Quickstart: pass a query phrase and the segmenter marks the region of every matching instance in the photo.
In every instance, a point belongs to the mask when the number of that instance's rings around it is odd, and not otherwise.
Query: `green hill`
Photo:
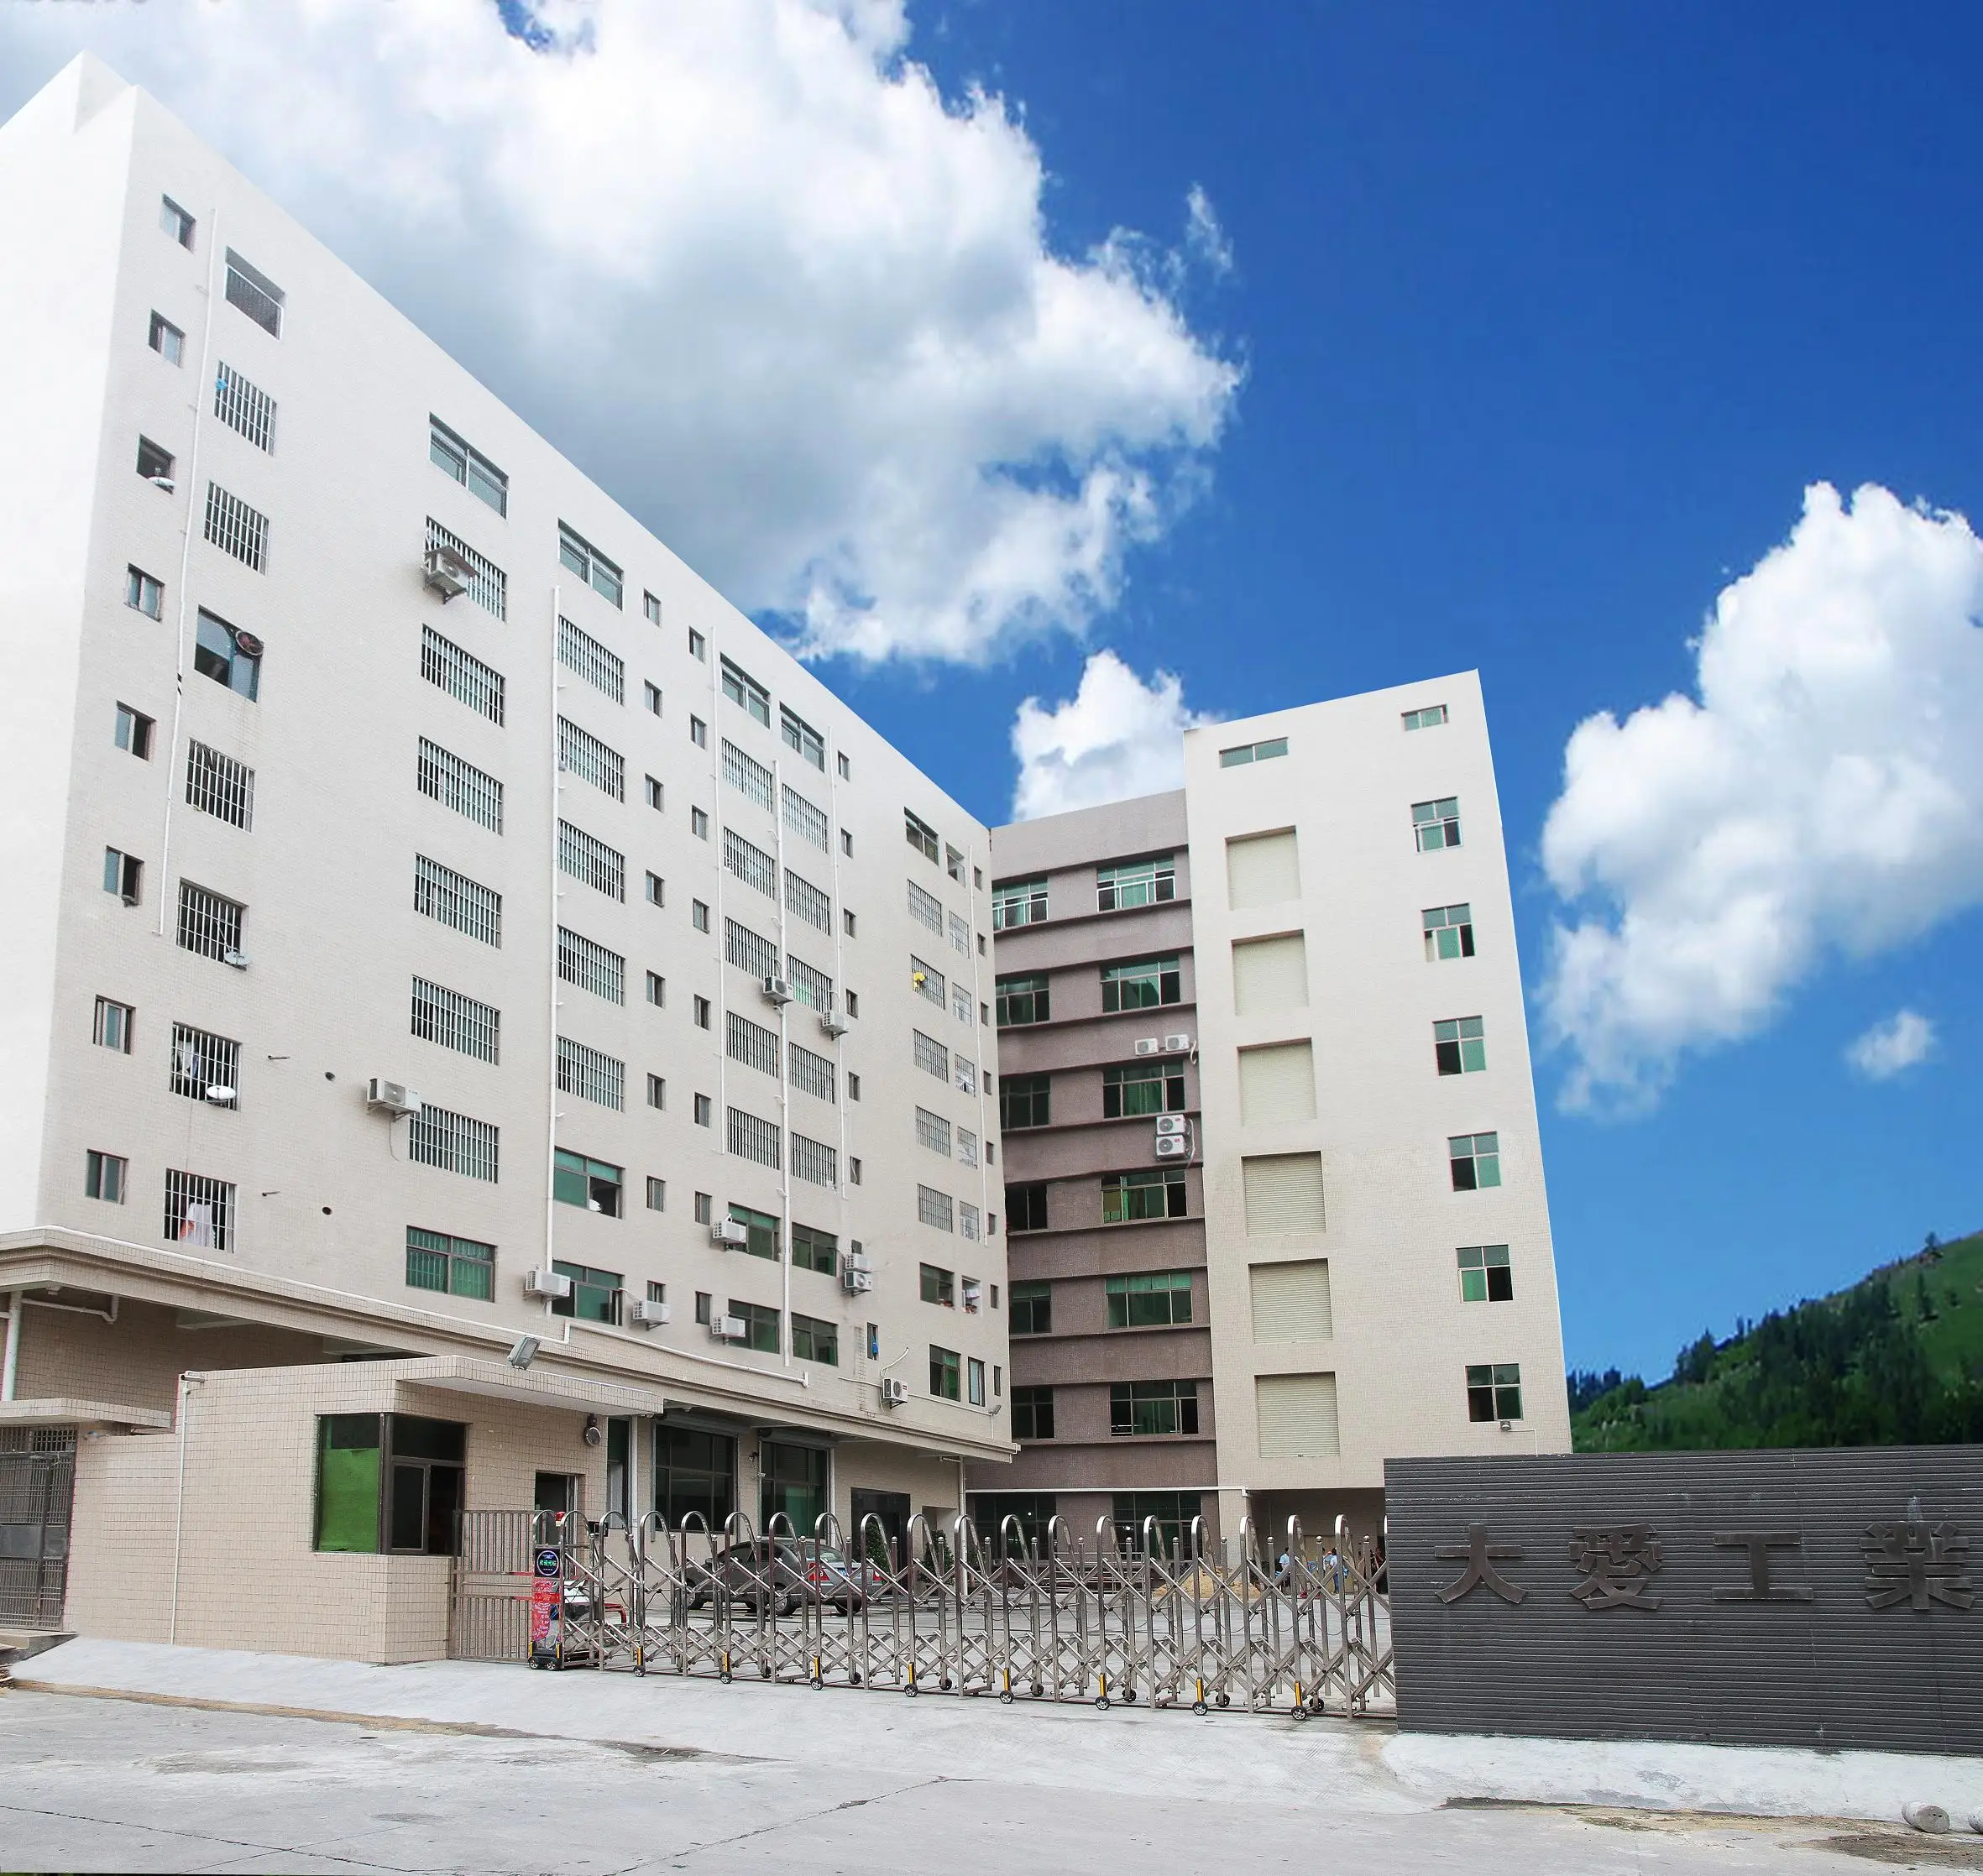
[[[1847,1290],[1769,1314],[1720,1342],[1708,1334],[1679,1354],[1672,1378],[1649,1387],[1638,1377],[1573,1373],[1570,1377],[1574,1447],[1578,1452],[1983,1442],[1983,1232],[1944,1245],[1931,1238],[1922,1252],[1873,1272]]]

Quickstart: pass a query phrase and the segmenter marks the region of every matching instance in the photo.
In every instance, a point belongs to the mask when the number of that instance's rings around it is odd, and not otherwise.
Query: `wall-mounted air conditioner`
[[[1140,1037],[1134,1042],[1134,1053],[1138,1056],[1151,1056],[1160,1053],[1161,1045],[1158,1037]]]
[[[714,1318],[709,1325],[712,1340],[733,1342],[745,1340],[748,1333],[747,1326],[743,1319],[725,1315]]]
[[[903,1380],[885,1377],[880,1383],[880,1393],[882,1404],[891,1407],[900,1407],[907,1404],[909,1396],[908,1384]]]
[[[820,1013],[819,1021],[822,1030],[830,1037],[838,1037],[847,1033],[850,1027],[848,1019],[837,1002],[829,1001],[826,1008]]]
[[[1155,1157],[1160,1159],[1189,1157],[1190,1150],[1188,1139],[1184,1135],[1159,1136],[1154,1142]]]
[[[1172,1033],[1164,1035],[1163,1041],[1164,1049],[1169,1053],[1188,1053],[1193,1048],[1193,1038],[1186,1034]]]
[[[775,976],[767,976],[761,981],[761,993],[767,1002],[781,1006],[789,1003],[794,999],[788,980]]]
[[[532,1296],[557,1299],[568,1299],[572,1294],[573,1283],[570,1278],[560,1272],[534,1267],[525,1273],[523,1283],[526,1293]]]
[[[746,1246],[749,1241],[748,1227],[741,1221],[725,1217],[711,1225],[711,1241],[720,1246],[740,1248]]]
[[[842,1267],[841,1280],[843,1288],[850,1293],[865,1293],[871,1291],[874,1285],[874,1279],[871,1272],[864,1267],[857,1268],[847,1264]]]
[[[1185,1134],[1188,1130],[1188,1121],[1183,1114],[1168,1113],[1156,1116],[1154,1124],[1156,1134],[1159,1137]]]
[[[420,1115],[423,1108],[422,1098],[406,1084],[374,1076],[367,1083],[366,1101],[369,1108],[387,1111],[395,1116]]]
[[[443,604],[469,589],[474,571],[460,554],[446,546],[436,545],[427,549],[423,562],[423,584],[440,595]]]
[[[665,1301],[641,1300],[635,1303],[630,1313],[634,1325],[649,1329],[668,1325],[671,1319],[671,1305]]]

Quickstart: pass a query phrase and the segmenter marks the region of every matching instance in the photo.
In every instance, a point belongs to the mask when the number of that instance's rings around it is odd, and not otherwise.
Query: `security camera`
[[[587,1446],[595,1448],[604,1445],[604,1436],[603,1429],[599,1426],[596,1414],[587,1414],[583,1437]]]

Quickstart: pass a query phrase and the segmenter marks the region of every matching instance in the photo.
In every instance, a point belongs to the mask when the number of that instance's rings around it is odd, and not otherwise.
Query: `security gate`
[[[829,1514],[804,1539],[779,1514],[760,1536],[740,1513],[714,1531],[693,1514],[675,1531],[652,1516],[631,1528],[553,1513],[463,1513],[450,1643],[456,1655],[568,1667],[738,1678],[1024,1701],[1138,1704],[1356,1717],[1394,1713],[1396,1701],[1381,1566],[1372,1554],[1307,1541],[1291,1521],[1277,1565],[1266,1562],[1249,1527],[1233,1544],[1211,1546],[1197,1520],[1171,1549],[1151,1518],[1138,1545],[1124,1545],[1106,1518],[1089,1540],[1055,1518],[1035,1543],[1011,1518],[989,1547],[967,1518],[912,1519],[899,1548],[871,1514],[850,1547]]]
[[[72,1429],[0,1428],[0,1626],[52,1630],[60,1627],[63,1612],[72,1502],[76,1434]]]

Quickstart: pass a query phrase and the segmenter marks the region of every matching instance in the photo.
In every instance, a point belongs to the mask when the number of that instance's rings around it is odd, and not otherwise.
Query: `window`
[[[156,620],[162,617],[163,590],[161,583],[133,565],[128,567],[125,594],[125,604]]]
[[[175,459],[171,452],[142,435],[139,438],[136,467],[137,473],[148,481],[171,483],[175,474]]]
[[[264,572],[269,524],[266,515],[209,480],[204,517],[204,538],[254,571]]]
[[[712,1006],[709,998],[697,995],[693,1000],[692,1011],[694,1025],[706,1030],[711,1027]]]
[[[103,886],[106,891],[119,896],[126,906],[136,906],[142,901],[143,861],[113,848],[104,849]]]
[[[845,752],[836,752],[837,773],[841,780],[850,780],[851,772],[850,756]]]
[[[251,828],[254,801],[254,771],[196,740],[189,743],[186,798],[189,805],[244,830]],[[500,784],[497,811],[500,815]]]
[[[740,1319],[746,1327],[741,1346],[754,1351],[777,1354],[781,1350],[781,1319],[778,1309],[743,1302],[733,1298],[727,1303],[725,1314]]]
[[[230,248],[226,251],[225,298],[275,338],[280,337],[285,294],[244,259]]]
[[[260,639],[239,630],[202,608],[197,616],[193,668],[251,701],[259,696],[259,674],[264,648]]]
[[[1466,1371],[1468,1419],[1473,1422],[1513,1421],[1522,1418],[1519,1364],[1468,1365]]]
[[[789,1137],[791,1173],[796,1178],[830,1189],[838,1186],[838,1152],[834,1147],[793,1131]]]
[[[836,1072],[833,1062],[791,1041],[787,1048],[788,1079],[793,1087],[818,1099],[834,1104],[836,1100]]]
[[[1497,1187],[1501,1184],[1497,1132],[1449,1138],[1452,1189],[1458,1191]]]
[[[713,1195],[698,1191],[693,1196],[692,1209],[694,1223],[704,1225],[711,1224],[713,1218]]]
[[[854,852],[854,838],[850,831],[844,828],[840,832],[840,849],[844,856],[851,857]]]
[[[1112,1437],[1138,1437],[1195,1434],[1198,1432],[1196,1386],[1194,1381],[1167,1381],[1114,1382],[1110,1388],[1111,1434]]]
[[[948,922],[950,940],[952,948],[961,955],[967,957],[971,954],[971,933],[968,922],[953,912],[949,915]]]
[[[431,517],[426,520],[426,551],[430,559],[443,549],[468,569],[468,597],[500,619],[506,618],[506,573]]]
[[[648,969],[646,973],[646,995],[647,1002],[657,1006],[666,1006],[666,980],[659,974]]]
[[[650,870],[645,874],[645,894],[647,902],[659,907],[665,907],[665,882],[661,877]]]
[[[154,311],[150,314],[148,344],[170,363],[175,366],[181,364],[183,359],[184,336],[181,331]]]
[[[850,988],[845,991],[845,1007],[846,1016],[850,1018],[857,1018],[859,1012],[858,999],[857,993]]]
[[[944,864],[947,875],[951,879],[960,883],[964,881],[965,870],[965,856],[957,849],[946,844],[944,849]]]
[[[649,681],[642,681],[642,699],[644,708],[658,718],[663,715],[663,697],[660,687]]]
[[[115,746],[142,760],[149,760],[153,732],[155,726],[154,719],[120,703],[117,707],[113,739]]]
[[[1004,1131],[1050,1124],[1050,1074],[1044,1073],[1000,1077],[998,1087],[1001,1126]]]
[[[554,1314],[615,1325],[620,1322],[624,1278],[620,1273],[554,1259],[553,1271],[571,1279],[571,1295],[552,1301],[552,1311]]]
[[[173,1024],[169,1087],[173,1095],[201,1102],[215,1096],[215,1105],[235,1105],[238,1084],[239,1043],[182,1023]]]
[[[507,515],[507,475],[438,419],[430,414],[430,460],[437,467],[500,514]]]
[[[815,1227],[795,1223],[791,1231],[793,1266],[829,1277],[835,1275],[838,1257],[836,1236]]]
[[[954,1401],[960,1399],[960,1356],[958,1352],[931,1345],[929,1350],[929,1373],[930,1392],[933,1397]]]
[[[1097,908],[1103,912],[1132,909],[1174,899],[1175,893],[1174,856],[1164,855],[1144,860],[1097,869]]]
[[[960,980],[953,980],[951,989],[952,1014],[959,1022],[968,1025],[972,1022],[973,1003],[969,987]]]
[[[274,399],[223,361],[217,368],[213,414],[258,448],[271,453],[277,405]]]
[[[695,1294],[694,1319],[698,1325],[706,1326],[710,1325],[712,1313],[712,1296],[709,1293],[698,1291]]]
[[[973,1167],[979,1163],[977,1136],[973,1131],[960,1126],[956,1129],[956,1157],[960,1163]]]
[[[1105,1177],[1101,1183],[1104,1223],[1118,1223],[1185,1217],[1188,1189],[1183,1168],[1169,1167],[1124,1173]]]
[[[719,659],[719,679],[722,693],[761,724],[768,727],[770,719],[768,690],[725,656]]]
[[[657,779],[650,775],[645,777],[644,788],[646,804],[656,812],[665,812],[665,786]]]
[[[711,931],[711,919],[710,908],[706,902],[692,899],[692,927],[697,931],[707,933]]]
[[[725,828],[723,852],[725,866],[746,885],[774,900],[777,897],[777,867],[773,857],[739,834],[732,828]]]
[[[1171,1326],[1192,1321],[1190,1272],[1171,1271],[1112,1276],[1104,1280],[1108,1323],[1112,1329]]]
[[[954,1231],[954,1205],[950,1195],[923,1185],[918,1184],[918,1215],[920,1222],[945,1232]]]
[[[916,1067],[947,1084],[950,1078],[949,1053],[944,1046],[918,1032],[913,1032],[913,1059]]]
[[[416,976],[411,981],[411,1034],[491,1063],[499,1062],[500,1012],[494,1006]]]
[[[773,802],[773,778],[772,771],[725,738],[720,745],[719,771],[723,782],[743,794],[746,799],[769,812]]]
[[[691,715],[689,721],[689,728],[692,743],[699,747],[707,748],[707,726],[699,718]]]
[[[621,1217],[622,1168],[594,1160],[578,1153],[562,1148],[555,1150],[552,1192],[557,1201],[614,1218]]]
[[[935,830],[912,811],[905,809],[905,827],[908,843],[927,860],[934,862],[938,857],[939,843]]]
[[[493,1245],[417,1227],[407,1227],[405,1283],[410,1287],[486,1301],[493,1299],[493,1267],[495,1252]]]
[[[781,1224],[777,1217],[734,1204],[728,1208],[728,1220],[746,1227],[746,1237],[743,1248],[746,1254],[770,1261],[778,1261],[781,1254]]]
[[[1462,1300],[1466,1302],[1511,1301],[1513,1291],[1509,1246],[1504,1245],[1459,1247],[1457,1259]]]
[[[623,604],[623,583],[621,569],[602,555],[583,537],[562,521],[559,525],[560,562],[616,608]]]
[[[96,1045],[128,1054],[131,1049],[133,1007],[99,995],[95,1000],[92,1025],[92,1043]]]
[[[852,911],[843,908],[843,933],[850,938],[857,936],[857,925],[856,914]]]
[[[1007,1184],[1004,1189],[1009,1231],[1016,1234],[1049,1229],[1046,1181]],[[1013,1295],[1018,1296],[1017,1285]]]
[[[1051,1284],[1044,1280],[1012,1283],[1010,1297],[1011,1333],[1014,1335],[1046,1335],[1052,1332],[1052,1309]]]
[[[966,1398],[969,1404],[981,1407],[986,1403],[985,1385],[986,1370],[984,1361],[976,1358],[968,1358],[966,1365]]]
[[[573,930],[560,926],[557,933],[557,973],[560,979],[612,1003],[625,1005],[625,959]]]
[[[697,807],[692,807],[690,810],[690,823],[692,835],[696,838],[706,841],[709,839],[709,818],[707,811]]]
[[[1474,956],[1475,948],[1470,905],[1462,904],[1426,909],[1422,915],[1426,954],[1427,962]]]
[[[232,1251],[237,1188],[224,1180],[176,1169],[167,1169],[163,1231],[166,1241],[223,1251]]]
[[[498,948],[501,941],[501,895],[426,857],[416,855],[413,909]]]
[[[658,627],[662,624],[662,607],[661,598],[650,591],[643,593],[643,606],[644,614],[649,622]]]
[[[1048,880],[1041,877],[994,886],[992,928],[997,931],[1044,921],[1048,916]]]
[[[831,904],[828,895],[787,868],[785,876],[785,900],[787,910],[823,933],[831,933]]]
[[[571,620],[560,615],[558,620],[558,661],[616,704],[624,703],[625,687],[624,661]],[[649,706],[658,710],[659,692],[654,692],[655,703]]]
[[[625,757],[562,716],[557,720],[560,769],[576,775],[616,800],[625,801]]]
[[[777,946],[751,929],[726,917],[725,932],[726,959],[753,977],[760,980],[779,975]]]
[[[1107,1068],[1103,1070],[1103,1110],[1105,1118],[1130,1118],[1166,1112],[1182,1112],[1185,1104],[1184,1062],[1180,1057],[1139,1061],[1133,1064]]]
[[[109,1203],[124,1204],[128,1189],[128,1162],[124,1157],[97,1150],[86,1152],[86,1197]]]
[[[245,906],[182,880],[179,895],[176,941],[180,947],[219,961],[241,951]]]
[[[614,1110],[625,1110],[625,1063],[568,1037],[557,1038],[557,1084],[558,1090]]]
[[[647,1105],[657,1110],[665,1110],[667,1105],[666,1094],[667,1085],[664,1077],[650,1072],[646,1076]]]
[[[792,1314],[792,1353],[794,1360],[815,1361],[822,1365],[838,1366],[837,1325],[830,1321],[814,1319],[795,1311]]]
[[[1457,797],[1413,804],[1411,812],[1417,850],[1428,852],[1457,847],[1461,843]]]
[[[945,1006],[946,994],[944,975],[912,954],[910,960],[910,973],[912,985],[921,996],[937,1006],[939,1011]]]
[[[360,1414],[319,1416],[315,1546],[318,1551],[451,1555],[458,1549],[458,1515],[464,1500],[466,1428],[460,1424],[402,1414]]]
[[[932,932],[940,936],[944,929],[944,911],[941,901],[913,881],[906,881],[908,908],[912,917]]]
[[[780,1042],[778,1033],[732,1011],[726,1011],[726,1053],[729,1058],[768,1076],[779,1076]]]
[[[408,1122],[407,1155],[408,1160],[491,1183],[498,1182],[500,1136],[498,1126],[427,1104]]]
[[[492,831],[502,832],[503,786],[499,780],[424,737],[419,739],[416,776],[419,792]]]
[[[915,1110],[915,1124],[918,1140],[922,1146],[948,1157],[951,1150],[951,1131],[950,1121],[918,1106]]]
[[[1289,751],[1285,736],[1222,750],[1220,753],[1220,766],[1223,768],[1251,765],[1256,762],[1285,756]]]
[[[1102,1010],[1106,1013],[1117,1013],[1178,1003],[1181,999],[1181,980],[1178,957],[1171,957],[1104,966],[1101,972]]]
[[[505,682],[502,675],[429,626],[422,624],[421,676],[500,727],[505,721]]]
[[[858,1156],[849,1156],[848,1180],[850,1184],[857,1186],[862,1184],[863,1175],[862,1162]]]
[[[1021,1440],[1054,1439],[1054,1393],[1049,1386],[1014,1386],[1011,1394],[1013,1438]]]
[[[707,645],[704,635],[692,627],[688,630],[688,645],[689,655],[699,661],[707,661]]]
[[[1193,1542],[1192,1525],[1201,1514],[1201,1494],[1188,1492],[1144,1491],[1112,1493],[1112,1519],[1119,1548],[1127,1554],[1139,1554],[1149,1540],[1151,1520],[1154,1519],[1157,1540],[1165,1553],[1175,1556]]]
[[[1434,1025],[1436,1069],[1441,1076],[1485,1070],[1483,1019],[1477,1017],[1436,1021]]]
[[[1402,713],[1403,729],[1408,732],[1445,724],[1448,721],[1447,706],[1437,704]]]
[[[777,1171],[782,1164],[780,1130],[775,1125],[743,1110],[732,1106],[726,1108],[727,1145],[730,1153]]]
[[[846,1075],[846,1083],[849,1100],[858,1101],[861,1098],[861,1080],[858,1072],[849,1070]]]
[[[698,1094],[693,1097],[693,1111],[694,1124],[704,1126],[713,1126],[713,1105],[710,1096]]]
[[[824,739],[821,734],[789,709],[781,706],[781,733],[784,742],[822,774],[824,770]]]
[[[558,863],[561,870],[616,901],[625,902],[625,856],[590,834],[561,818],[558,827]]]
[[[191,216],[168,196],[161,196],[160,224],[162,230],[188,250],[192,249],[196,223]]]

